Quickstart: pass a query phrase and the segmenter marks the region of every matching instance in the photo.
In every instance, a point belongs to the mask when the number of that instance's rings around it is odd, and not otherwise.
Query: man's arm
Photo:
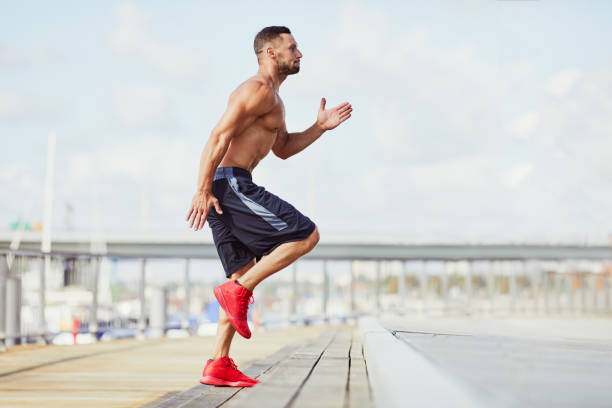
[[[286,159],[302,151],[320,137],[325,131],[333,129],[346,120],[351,117],[352,107],[347,101],[331,109],[325,110],[326,99],[322,98],[320,106],[315,124],[303,132],[288,133],[285,126],[279,133],[279,135],[272,149],[275,154],[282,159]]]
[[[203,228],[208,212],[213,205],[220,215],[222,210],[217,199],[212,193],[212,184],[215,171],[226,153],[233,136],[240,133],[249,126],[259,117],[267,113],[274,107],[275,99],[273,91],[263,84],[253,81],[245,84],[232,94],[225,112],[219,122],[212,131],[202,153],[198,175],[197,189],[187,216],[187,220],[196,231]]]

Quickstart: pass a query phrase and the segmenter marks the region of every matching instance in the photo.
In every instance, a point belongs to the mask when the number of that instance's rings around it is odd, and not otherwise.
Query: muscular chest
[[[285,119],[285,112],[284,105],[280,97],[277,97],[277,102],[272,110],[265,115],[261,119],[261,125],[271,132],[276,133],[278,132],[278,130],[284,127]]]

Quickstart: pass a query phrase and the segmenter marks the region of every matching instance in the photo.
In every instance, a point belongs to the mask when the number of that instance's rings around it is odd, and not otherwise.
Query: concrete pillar
[[[604,302],[605,312],[609,313],[612,312],[612,297],[610,294],[611,285],[610,284],[610,278],[611,277],[604,273],[603,277],[604,281],[603,280],[604,296]]]
[[[587,276],[587,272],[583,271],[584,272],[580,272],[580,285],[581,307],[581,313],[584,314],[587,312],[587,303],[586,299],[587,289],[586,287],[588,283]]]
[[[487,288],[487,297],[489,304],[489,310],[493,310],[494,282],[494,274],[495,262],[490,260],[488,262],[486,274]]]
[[[549,287],[548,287],[550,299],[549,302],[549,314],[555,314],[558,312],[560,299],[558,298],[558,294],[556,288],[556,283],[557,275],[559,275],[561,270],[561,264],[556,262],[554,270],[550,273],[548,277],[548,281]]]
[[[445,261],[441,276],[441,283],[442,285],[441,290],[441,294],[445,302],[449,299],[449,277],[450,273],[448,272],[455,266],[455,261]]]
[[[50,269],[46,264],[50,262],[50,255],[46,255],[40,259],[39,274],[39,281],[38,304],[39,307],[38,324],[39,337],[38,342],[42,344],[46,344],[46,325],[45,308],[46,300],[45,296],[46,292],[46,271]]]
[[[427,307],[428,284],[428,276],[427,272],[428,262],[427,260],[423,260],[422,262],[420,274],[420,288],[422,304],[421,313],[423,313]]]
[[[146,326],[146,321],[145,298],[146,276],[146,258],[142,258],[141,261],[140,279],[139,290],[140,314],[138,326],[138,338],[144,338]]]
[[[449,283],[448,285],[449,277],[449,270],[452,265],[451,261],[445,261],[440,275],[441,281],[441,295],[443,302],[443,312],[447,312],[449,309]]]
[[[0,351],[6,351],[6,299],[6,284],[8,272],[7,255],[0,255]]]
[[[559,267],[554,275],[553,287],[555,300],[555,311],[557,314],[561,313],[561,281],[562,271],[560,267],[559,265]]]
[[[471,313],[473,296],[472,274],[473,266],[473,260],[469,260],[467,263],[466,279],[465,284],[465,288],[467,300],[467,309],[468,313]]]
[[[487,296],[488,300],[491,301],[493,292],[493,261],[489,260],[488,262],[487,260],[486,274]]]
[[[375,309],[377,314],[379,314],[381,310],[380,299],[380,283],[381,275],[382,261],[376,261],[376,265],[375,286]]]
[[[296,324],[297,320],[297,304],[298,296],[297,273],[297,261],[293,263],[291,273],[292,271],[292,278],[291,282],[292,292],[292,297],[290,305],[290,321]]]
[[[513,261],[509,263],[510,269],[509,281],[510,301],[510,310],[512,313],[516,312],[517,288],[517,269]]]
[[[322,312],[324,321],[328,322],[328,310],[327,310],[329,294],[329,280],[328,265],[328,261],[324,259],[323,264],[323,284],[322,307]]]
[[[572,270],[569,271],[571,272],[567,274],[568,283],[569,299],[569,309],[571,313],[575,313],[576,309],[575,301],[575,296],[574,283],[576,278],[576,272]]]
[[[98,297],[99,279],[101,259],[98,257],[94,257],[90,259],[90,263],[92,267],[92,275],[93,273],[92,282],[92,303],[90,316],[89,323],[89,333],[93,336],[94,340],[97,340],[99,330],[97,313],[98,311]]]
[[[184,289],[183,310],[183,314],[181,326],[183,330],[189,330],[190,328],[189,316],[190,308],[190,259],[185,257],[184,264],[184,278],[183,283]]]
[[[150,337],[154,338],[158,338],[163,336],[165,332],[167,316],[167,289],[164,287],[151,287],[150,290],[151,295],[150,314]]]
[[[542,288],[544,296],[544,312],[545,314],[549,314],[550,310],[549,303],[549,281],[550,277],[549,276],[550,274],[548,270],[542,270]]]
[[[597,313],[597,304],[598,306],[597,297],[597,275],[594,274],[591,268],[588,275],[590,291],[591,295],[589,296],[591,299],[590,304],[591,302],[590,312],[593,313]],[[592,265],[592,262],[588,262],[591,263]]]
[[[398,279],[398,292],[400,299],[399,306],[400,304],[400,313],[403,314],[406,312],[407,297],[406,290],[407,263],[408,262],[402,261],[402,268],[399,274]]]
[[[530,272],[531,285],[533,294],[533,312],[538,314],[539,308],[539,303],[540,295],[541,291],[539,286],[541,277],[540,274],[540,262],[538,259],[532,266],[531,268],[528,268]]]
[[[7,278],[6,285],[6,345],[10,347],[21,343],[21,306],[22,302],[21,285],[21,279],[13,274],[14,275]],[[16,264],[14,261],[13,268],[15,268]]]
[[[529,297],[529,291],[533,286],[527,265],[527,260],[525,259],[520,262],[520,267],[522,274],[525,278],[525,281],[528,286],[526,294],[526,298],[524,302],[523,303],[523,312],[526,313],[528,312],[528,303],[527,297]]]
[[[350,279],[350,313],[351,317],[355,316],[356,309],[355,304],[355,279],[357,271],[357,262],[358,261],[354,260],[351,262]]]

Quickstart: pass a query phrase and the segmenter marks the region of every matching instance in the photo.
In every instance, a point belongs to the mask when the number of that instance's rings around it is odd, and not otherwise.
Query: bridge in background
[[[336,260],[493,260],[568,260],[572,259],[585,260],[612,261],[612,245],[527,244],[430,244],[393,241],[342,239],[328,239],[323,237],[315,249],[303,259]],[[54,234],[51,250],[55,253],[92,255],[91,247],[105,248],[94,252],[110,257],[173,258],[200,258],[217,259],[217,253],[212,240],[201,236],[143,235],[109,235],[104,237],[104,241],[94,241],[90,235],[82,234]],[[25,233],[21,240],[19,249],[25,251],[40,251],[42,233]],[[0,249],[8,249],[14,234],[0,232]]]
[[[604,265],[612,263],[612,246],[599,245],[481,244],[429,244],[323,238],[317,247],[302,259],[322,261],[321,319],[330,318],[331,278],[330,261],[350,261],[350,281],[342,291],[347,294],[344,316],[355,316],[365,311],[420,312],[441,312],[458,311],[462,313],[505,311],[511,313],[519,311],[533,313],[585,313],[608,314],[612,312],[612,267]],[[140,270],[138,294],[140,315],[138,329],[142,337],[151,319],[165,321],[164,312],[159,316],[147,315],[147,309],[163,311],[166,300],[164,292],[155,297],[156,305],[144,303],[147,285],[146,266],[149,259],[184,259],[184,265],[181,285],[185,294],[182,326],[187,329],[189,324],[190,260],[195,259],[217,259],[215,245],[205,234],[174,236],[167,235],[105,236],[103,241],[81,234],[54,234],[51,252],[41,252],[41,233],[25,233],[20,237],[19,249],[10,249],[13,234],[3,233],[0,238],[0,347],[14,344],[21,337],[37,337],[47,342],[45,315],[46,282],[52,263],[56,268],[69,264],[80,273],[87,275],[87,291],[91,292],[92,299],[89,331],[97,334],[98,288],[100,265],[103,260],[140,260]],[[24,333],[20,325],[22,294],[22,276],[27,273],[38,282],[36,295],[29,296],[38,329]],[[291,315],[295,315],[300,289],[294,263],[289,291]],[[357,292],[357,287],[372,288],[372,293]],[[396,282],[393,291],[383,289],[389,287],[390,278]],[[364,277],[365,269],[372,277]]]

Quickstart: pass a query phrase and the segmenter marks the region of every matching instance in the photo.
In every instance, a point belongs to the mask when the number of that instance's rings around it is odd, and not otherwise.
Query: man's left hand
[[[346,120],[351,117],[352,107],[349,102],[345,102],[333,108],[325,110],[325,106],[326,102],[325,98],[322,98],[320,106],[317,117],[317,125],[325,131],[333,129]]]

